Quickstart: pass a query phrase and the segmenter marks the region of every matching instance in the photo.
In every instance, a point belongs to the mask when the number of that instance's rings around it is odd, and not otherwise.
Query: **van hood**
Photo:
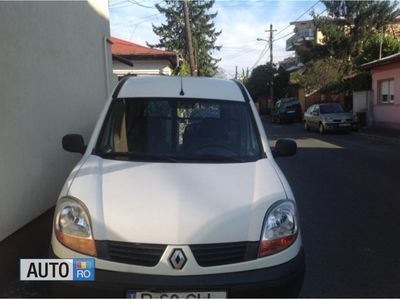
[[[259,240],[266,211],[274,201],[286,198],[285,191],[274,167],[269,159],[263,159],[256,162],[207,164],[203,163],[173,163],[141,162],[106,160],[91,154],[75,176],[70,187],[68,194],[81,200],[87,207],[91,216],[94,238],[98,240],[109,240],[142,243],[177,244],[179,245],[244,241],[255,241]]]

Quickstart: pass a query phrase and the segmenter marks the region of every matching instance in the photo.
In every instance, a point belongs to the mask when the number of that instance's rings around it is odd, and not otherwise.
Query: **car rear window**
[[[301,108],[299,103],[292,103],[294,104],[289,104],[285,106],[285,111],[300,111]]]
[[[262,157],[262,149],[258,132],[248,103],[233,101],[190,99],[149,99],[125,98],[114,100],[104,123],[96,148],[96,154],[106,158],[117,159],[179,162],[186,161],[204,162],[202,161],[235,162],[254,161]]]
[[[343,112],[343,108],[339,105],[341,104],[333,103],[329,103],[331,104],[326,104],[320,105],[320,112],[321,114],[336,113],[341,113]]]

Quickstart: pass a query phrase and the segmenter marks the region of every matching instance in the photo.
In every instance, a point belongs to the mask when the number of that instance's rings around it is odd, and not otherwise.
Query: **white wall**
[[[168,76],[172,74],[172,70],[170,67],[171,63],[167,60],[134,60],[131,62],[135,65],[133,67],[129,66],[118,61],[114,60],[113,63],[113,73],[118,76],[119,75],[125,75],[132,74],[140,76],[153,75],[168,75]]]
[[[368,91],[359,91],[353,92],[353,113],[361,112],[365,112],[366,114],[366,124],[367,126],[371,126],[373,121],[373,112],[372,91],[366,90]]]
[[[111,62],[110,46],[105,43],[105,37],[110,37],[107,0],[94,0],[87,2],[76,2],[72,1],[52,2],[43,1],[31,2],[0,2],[0,160],[0,241],[54,205],[65,178],[79,158],[79,154],[73,154],[63,151],[61,145],[61,137],[67,133],[82,133],[87,140],[97,117],[105,101],[111,87],[109,82],[112,69]]]
[[[359,112],[367,112],[368,110],[368,103],[371,101],[372,93],[371,91],[355,91],[357,92],[353,92],[353,111],[354,113]]]

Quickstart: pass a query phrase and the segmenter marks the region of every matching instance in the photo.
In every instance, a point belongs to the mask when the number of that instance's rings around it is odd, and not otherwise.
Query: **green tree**
[[[350,89],[368,86],[370,79],[363,75],[356,79],[344,82],[343,77],[352,73],[357,70],[359,65],[367,61],[377,59],[379,55],[380,32],[385,29],[388,24],[400,15],[400,10],[397,1],[383,1],[341,0],[333,1],[323,1],[327,11],[327,16],[318,16],[312,13],[315,26],[324,36],[322,45],[316,45],[312,43],[304,43],[295,50],[306,67],[304,75],[293,74],[291,79],[304,87],[307,93],[317,90],[342,90],[346,87]],[[384,38],[383,56],[398,52],[398,42],[390,38]]]
[[[209,12],[214,4],[215,0],[194,0],[188,2],[193,44],[196,64],[199,76],[213,76],[217,73],[218,67],[217,65],[220,60],[212,56],[214,52],[220,50],[221,46],[216,45],[217,38],[222,32],[216,30],[214,20],[218,12],[212,13]],[[185,39],[185,25],[183,13],[183,2],[178,0],[164,0],[162,5],[157,3],[155,6],[159,12],[165,15],[166,22],[158,26],[153,25],[153,30],[155,34],[159,36],[159,43],[152,45],[149,44],[150,47],[162,47],[168,50],[172,50],[182,54],[185,61],[188,62],[188,51]],[[187,74],[180,72],[182,76]]]
[[[305,41],[299,45],[295,46],[295,49],[296,53],[300,59],[301,62],[305,64],[311,61],[312,60],[324,58],[329,56],[327,52],[327,49],[322,45],[317,44],[312,41]]]
[[[317,16],[313,14],[315,24],[324,36],[324,49],[326,57],[332,57],[338,59],[346,59],[353,64],[355,58],[359,56],[362,52],[364,42],[371,33],[379,31],[400,15],[400,11],[397,1],[384,1],[344,0],[334,1],[330,0],[328,1],[323,1],[327,11],[328,16]]]
[[[247,78],[244,82],[245,85],[252,97],[255,101],[261,96],[270,95],[270,88],[268,84],[273,80],[274,92],[274,99],[284,98],[288,93],[288,89],[290,74],[282,68],[277,69],[275,65],[265,64],[267,65],[260,65],[253,69],[249,78]]]
[[[395,54],[400,52],[400,40],[397,39],[390,36],[382,36],[379,34],[374,34],[367,38],[363,47],[362,51],[359,56],[355,60],[356,64],[358,65],[378,59],[379,59],[380,45],[382,40],[382,58],[390,55]]]
[[[321,90],[341,81],[345,73],[343,69],[342,61],[336,59],[328,58],[311,61],[306,64],[306,70],[304,74],[300,75],[296,73],[293,73],[291,78],[293,82],[297,83],[301,85],[305,88],[306,93],[310,93],[314,91]]]
[[[269,88],[267,85],[271,80],[273,78],[273,74],[277,72],[275,65],[271,67],[270,63],[265,65],[260,65],[253,69],[249,78],[245,81],[245,85],[253,99],[255,101],[261,96],[269,95]]]

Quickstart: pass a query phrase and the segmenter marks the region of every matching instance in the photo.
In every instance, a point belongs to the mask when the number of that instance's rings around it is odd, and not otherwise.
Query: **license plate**
[[[339,124],[339,127],[348,127],[351,125],[349,124]]]
[[[295,113],[295,111],[291,110],[292,111],[287,111],[287,113]]]
[[[148,299],[156,298],[175,299],[184,298],[188,299],[193,298],[193,299],[198,298],[198,299],[203,298],[226,298],[226,291],[198,292],[163,292],[157,293],[159,292],[136,291],[127,291],[127,298]]]

